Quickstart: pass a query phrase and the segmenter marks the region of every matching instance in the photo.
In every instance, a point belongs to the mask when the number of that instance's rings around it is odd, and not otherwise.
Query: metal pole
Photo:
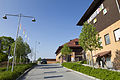
[[[13,73],[15,59],[16,46],[16,41],[18,37],[19,32],[19,28],[21,19],[21,14],[19,14],[19,18],[18,25],[17,33],[15,43],[14,52],[13,57],[12,68],[11,70]]]
[[[37,40],[35,43],[35,57],[34,61],[36,61],[36,48]]]

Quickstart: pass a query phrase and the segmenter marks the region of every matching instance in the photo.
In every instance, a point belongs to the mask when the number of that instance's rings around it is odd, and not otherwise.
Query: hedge
[[[87,64],[87,61],[78,61],[75,63],[80,64]]]
[[[31,64],[33,63],[29,64],[24,64],[18,65],[14,67],[14,71],[12,72],[11,73],[11,68],[10,66],[9,71],[5,71],[4,68],[0,68],[0,80],[16,80],[16,78],[17,78],[22,74],[23,74],[25,70],[26,70],[36,64]]]
[[[78,71],[87,75],[92,76],[98,78],[102,80],[120,80],[120,72],[111,71],[106,69],[99,69],[101,68],[93,69],[92,67],[84,66],[80,64],[74,63],[63,63],[62,66],[66,67],[73,70]]]

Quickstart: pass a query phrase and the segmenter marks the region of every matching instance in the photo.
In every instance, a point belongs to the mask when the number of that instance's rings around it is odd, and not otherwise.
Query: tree
[[[68,56],[73,51],[69,48],[67,44],[64,45],[63,48],[61,49],[62,56],[68,57]],[[68,61],[68,58],[66,58],[66,61]],[[62,59],[63,60],[63,59]],[[62,61],[63,62],[63,61]]]
[[[26,61],[28,57],[27,56],[31,51],[31,50],[28,44],[27,43],[26,41],[25,43],[20,35],[16,40],[16,50],[15,55],[16,53],[17,62],[21,63],[21,58],[22,59],[24,59],[22,61]],[[13,43],[12,46],[11,52],[12,54],[13,55],[15,43]]]
[[[40,58],[36,61],[41,61],[41,56]]]
[[[3,37],[0,37],[1,42],[2,41],[1,45],[1,49],[0,52],[7,53],[9,47],[14,41],[15,40],[11,37],[1,36]]]
[[[101,37],[100,39],[98,32],[96,30],[96,26],[95,28],[92,24],[88,24],[86,21],[83,26],[82,30],[79,37],[79,43],[84,50],[86,51],[90,51],[91,53],[93,67],[94,67],[93,58],[93,53],[92,55],[93,50],[103,49],[102,48],[101,43],[103,42],[100,42]]]
[[[30,47],[27,42],[24,42],[25,50],[25,55],[29,55],[27,54],[31,53],[31,51]]]
[[[0,53],[0,62],[7,61],[8,59],[8,54],[9,46],[11,46],[11,45],[14,41],[15,40],[11,37],[2,36],[1,38],[0,36],[1,43],[0,48],[1,46]]]

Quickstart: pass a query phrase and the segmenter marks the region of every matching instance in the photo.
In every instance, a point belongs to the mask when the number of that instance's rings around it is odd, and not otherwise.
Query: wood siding
[[[95,23],[93,23],[94,18],[91,22],[96,28],[98,32],[99,32],[103,30],[111,25],[117,21],[120,20],[120,14],[118,10],[117,5],[115,0],[104,0],[103,5],[105,6],[103,7],[107,9],[107,12],[104,16],[103,11],[103,10],[96,16],[97,22]],[[120,0],[118,0],[119,1],[120,3]]]

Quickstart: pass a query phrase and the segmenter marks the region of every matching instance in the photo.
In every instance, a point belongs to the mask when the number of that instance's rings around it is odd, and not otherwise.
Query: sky
[[[35,17],[36,21],[35,24],[33,21],[32,23],[32,18],[26,18],[22,17],[21,20],[21,29],[19,33],[19,36],[22,36],[24,40],[24,41],[28,42],[33,51],[34,54],[35,52],[35,42],[37,42],[36,47],[36,58],[38,59],[39,57],[46,58],[54,58],[56,57],[55,53],[58,47],[65,43],[70,41],[71,40],[79,37],[82,27],[76,26],[77,23],[91,4],[93,0],[0,0],[0,36],[9,36],[14,38],[15,40],[17,31],[18,23],[18,17],[11,16],[7,16],[7,18],[6,20],[2,18],[5,14],[20,14],[27,16],[31,16]],[[29,40],[23,36],[23,28],[25,32],[25,35],[30,38],[29,39]],[[40,41],[40,45],[39,43]]]

